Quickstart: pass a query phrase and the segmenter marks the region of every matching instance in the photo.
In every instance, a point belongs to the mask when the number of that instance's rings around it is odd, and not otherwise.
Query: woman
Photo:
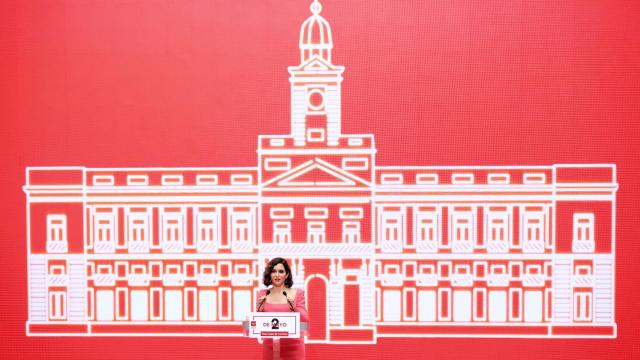
[[[290,267],[285,259],[281,258],[273,258],[267,265],[263,274],[263,281],[264,285],[271,288],[259,291],[257,301],[257,311],[262,312],[300,312],[300,322],[308,322],[304,291],[300,289],[292,289],[293,283]],[[298,339],[283,339],[274,342],[272,339],[264,339],[263,348],[263,359],[304,359],[305,355],[304,339],[302,337]]]

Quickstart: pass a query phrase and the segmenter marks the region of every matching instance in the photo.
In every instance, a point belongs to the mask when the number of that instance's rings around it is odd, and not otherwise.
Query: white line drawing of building
[[[344,67],[332,64],[333,45],[330,24],[322,17],[319,1],[311,3],[311,16],[303,22],[300,34],[300,64],[289,68],[291,88],[291,134],[259,136],[257,167],[141,168],[31,167],[26,168],[28,286],[28,336],[241,336],[240,322],[254,307],[263,267],[270,257],[281,256],[290,260],[295,285],[306,289],[311,322],[308,342],[375,343],[379,337],[557,337],[592,338],[616,336],[614,297],[615,260],[616,166],[611,164],[558,164],[547,166],[384,166],[377,164],[373,134],[341,134],[341,85]]]

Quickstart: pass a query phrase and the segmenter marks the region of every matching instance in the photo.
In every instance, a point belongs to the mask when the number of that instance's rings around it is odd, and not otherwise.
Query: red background
[[[435,1],[323,0],[323,14],[333,27],[334,63],[347,66],[343,86],[343,133],[375,133],[378,165],[548,165],[556,163],[614,163],[618,165],[616,319],[619,327],[617,340],[419,339],[379,339],[378,345],[308,345],[308,358],[364,357],[583,358],[628,358],[640,356],[639,317],[640,193],[638,155],[640,151],[640,1],[553,0],[547,1],[439,0]],[[2,320],[0,357],[19,358],[187,358],[250,358],[259,353],[259,346],[248,339],[196,338],[27,338],[24,334],[27,306],[24,166],[46,165],[121,166],[256,166],[257,135],[289,133],[289,87],[286,66],[299,64],[298,46],[299,26],[309,14],[309,0],[203,1],[96,1],[1,1],[0,6],[0,100],[2,221],[1,234],[0,316]]]

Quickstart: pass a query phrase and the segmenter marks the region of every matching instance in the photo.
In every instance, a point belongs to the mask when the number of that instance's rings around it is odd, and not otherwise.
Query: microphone
[[[286,298],[287,295],[286,291],[282,291],[283,294]]]
[[[268,289],[267,288],[266,295],[269,295],[270,294],[270,290]]]

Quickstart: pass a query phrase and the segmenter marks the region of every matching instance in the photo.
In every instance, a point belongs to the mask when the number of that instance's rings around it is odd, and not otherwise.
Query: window
[[[128,233],[128,240],[129,252],[136,253],[144,253],[149,251],[150,228],[149,221],[149,216],[147,212],[131,212],[127,215]]]
[[[543,292],[538,290],[528,290],[524,292],[523,304],[524,322],[541,322],[543,319]]]
[[[136,253],[144,253],[149,252],[149,244],[151,236],[150,223],[150,215],[148,209],[142,208],[137,209],[133,208],[128,211],[127,216],[127,234],[128,238],[129,252]]]
[[[93,178],[93,185],[97,186],[114,185],[114,176],[112,175],[94,175]]]
[[[214,290],[200,290],[198,298],[199,320],[204,321],[215,321],[217,318],[218,309],[217,304],[217,292]]]
[[[148,185],[148,176],[146,175],[128,175],[127,178],[127,185],[139,185],[144,186]]]
[[[106,218],[104,219],[97,219],[96,224],[96,241],[113,242],[114,231],[113,227],[114,223],[112,218]]]
[[[576,213],[573,217],[573,239],[572,246],[573,252],[594,252],[595,248],[594,239],[594,215],[591,213]]]
[[[110,253],[115,252],[116,242],[115,238],[117,233],[116,228],[115,214],[110,211],[103,213],[96,213],[94,217],[94,251],[97,253]]]
[[[403,237],[402,226],[403,219],[402,218],[402,212],[398,211],[384,211],[384,207],[381,216],[381,220],[380,235],[382,252],[399,252],[402,250],[402,246],[401,242]]]
[[[293,208],[271,208],[270,211],[270,215],[271,219],[292,219],[294,215]]]
[[[253,214],[250,208],[246,207],[241,208],[234,208],[230,217],[230,237],[232,249],[235,252],[244,252],[251,251],[251,247],[253,243]]]
[[[307,242],[313,244],[324,243],[326,239],[325,238],[325,223],[317,221],[309,221],[307,227],[308,229]]]
[[[398,290],[384,290],[383,293],[383,321],[401,321],[401,311],[402,307],[401,296],[401,292]]]
[[[525,173],[523,176],[523,180],[524,184],[544,184],[546,180],[546,177],[544,173]]]
[[[62,291],[50,291],[49,294],[49,320],[65,320],[67,311],[66,296],[66,292]]]
[[[161,180],[162,185],[183,185],[183,176],[178,174],[174,175],[162,175]]]
[[[184,241],[184,216],[182,213],[181,209],[175,208],[169,208],[163,210],[161,225],[161,239],[163,252],[174,253],[179,253],[183,251]]]
[[[523,216],[522,227],[523,251],[532,253],[533,252],[537,253],[544,252],[545,230],[545,214],[540,207],[540,211],[528,211],[525,209]]]
[[[47,220],[47,252],[52,253],[63,253],[68,251],[67,234],[67,220],[66,215],[47,215],[46,222]]]
[[[237,213],[233,215],[232,228],[232,242],[245,242],[249,240],[250,229],[249,228],[249,221],[248,214],[241,214]]]
[[[510,218],[506,208],[502,209],[496,209],[488,208],[486,213],[485,222],[486,226],[485,235],[487,251],[490,253],[506,253],[509,249],[508,245],[510,240],[509,222]]]
[[[458,322],[470,322],[472,318],[472,292],[468,290],[454,290],[452,298],[453,305],[452,309],[453,315],[453,321]]]
[[[342,168],[346,170],[367,170],[368,168],[368,158],[344,158],[342,161]]]
[[[231,184],[234,185],[251,185],[252,183],[252,175],[250,174],[233,174],[235,175],[231,175]]]
[[[273,243],[278,243],[282,244],[291,242],[291,223],[289,222],[278,221],[273,223]]]
[[[439,214],[433,208],[433,211],[416,211],[415,220],[415,234],[414,232],[416,247],[419,252],[437,252],[439,236],[438,226],[439,222],[438,223]]]
[[[312,142],[323,142],[325,139],[325,130],[323,129],[315,128],[317,129],[311,128],[307,130],[307,141]]]
[[[510,180],[510,177],[508,173],[497,173],[493,174],[489,174],[487,180],[488,184],[509,184]]]
[[[452,177],[452,183],[455,184],[473,184],[474,182],[474,175],[469,173],[462,173],[460,174],[453,174]]]
[[[312,111],[316,111],[320,112],[324,110],[324,90],[326,89],[320,88],[312,88],[308,89],[307,96],[307,101],[308,109]]]
[[[428,184],[433,185],[438,184],[438,174],[417,174],[416,177],[416,183],[419,184],[424,184],[424,185]]]
[[[342,243],[359,243],[361,238],[360,229],[360,223],[356,221],[343,221]]]
[[[218,213],[214,211],[206,211],[203,208],[196,213],[196,244],[198,252],[214,252],[217,250],[219,237],[219,222]]]
[[[196,184],[199,185],[217,185],[218,183],[218,176],[214,174],[200,174],[196,176]]]
[[[363,217],[363,209],[361,208],[340,208],[339,213],[339,218],[342,219],[362,219]]]
[[[592,320],[592,292],[580,291],[582,292],[574,292],[574,321],[583,322],[588,322]]]
[[[328,209],[326,208],[316,208],[310,207],[312,208],[305,208],[304,215],[306,220],[307,219],[327,219],[328,217]]]
[[[240,321],[245,319],[247,315],[251,312],[251,290],[233,290],[233,320]]]
[[[474,225],[473,212],[469,209],[462,209],[454,210],[451,216],[451,227],[452,250],[455,252],[473,252]]]
[[[269,171],[282,170],[289,170],[291,167],[291,159],[287,158],[268,158],[266,159],[265,160],[265,170]]]
[[[382,174],[381,177],[381,183],[387,185],[393,185],[402,184],[403,182],[403,178],[402,174],[396,174],[388,173],[386,174]]]

